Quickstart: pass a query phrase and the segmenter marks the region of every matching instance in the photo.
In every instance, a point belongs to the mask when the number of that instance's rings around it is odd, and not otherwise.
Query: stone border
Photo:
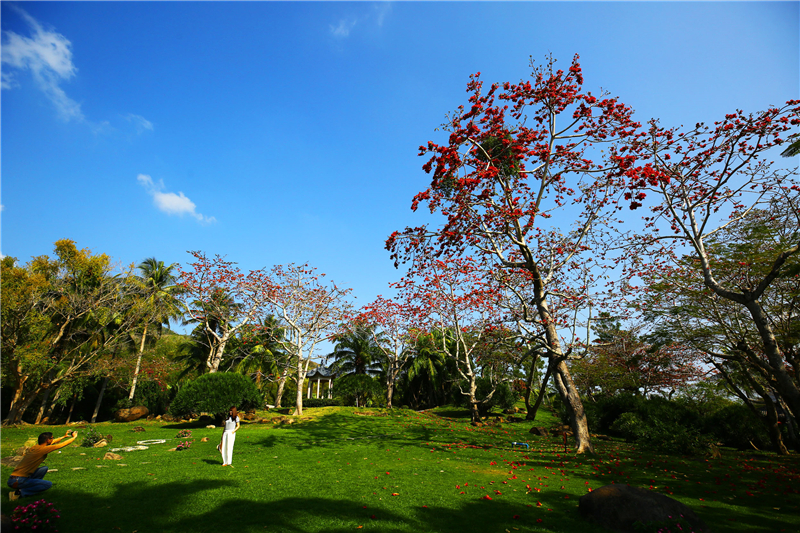
[[[113,452],[117,452],[122,451],[126,452],[139,451],[145,450],[149,448],[148,446],[144,446],[141,445],[137,446],[130,446],[118,448],[111,449],[110,451]]]
[[[148,440],[137,441],[138,446],[139,445],[147,445],[162,444],[166,442],[166,440],[164,439],[150,439]]]

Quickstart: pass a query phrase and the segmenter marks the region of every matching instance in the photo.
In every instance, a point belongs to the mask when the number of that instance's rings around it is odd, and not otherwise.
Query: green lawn
[[[555,423],[549,413],[542,413],[536,423],[522,422],[476,428],[469,425],[465,410],[439,409],[423,413],[331,407],[306,410],[306,418],[291,425],[244,423],[237,437],[232,468],[223,468],[216,448],[222,430],[183,424],[147,422],[97,424],[99,432],[115,437],[108,449],[69,447],[47,459],[54,487],[43,496],[61,511],[60,533],[113,532],[339,532],[358,530],[412,532],[509,532],[516,531],[591,532],[600,530],[584,523],[577,513],[578,498],[592,489],[614,482],[641,486],[662,492],[689,505],[717,532],[733,531],[800,532],[800,460],[767,454],[744,454],[724,449],[722,459],[689,458],[648,454],[621,442],[595,440],[598,457],[578,456],[564,450],[562,438],[532,437],[530,427]],[[2,429],[2,456],[6,456],[44,428],[28,427]],[[136,444],[137,440],[162,438],[168,441],[137,452],[121,452],[121,462],[101,459],[110,448]],[[187,427],[193,431],[191,449],[169,452],[178,442],[177,432]],[[8,501],[7,489],[2,498],[2,511],[9,514],[17,504]],[[510,449],[511,441],[528,441],[531,449]],[[147,428],[143,434],[131,431],[137,424]],[[59,436],[66,428],[47,427]],[[12,469],[2,467],[4,482]]]

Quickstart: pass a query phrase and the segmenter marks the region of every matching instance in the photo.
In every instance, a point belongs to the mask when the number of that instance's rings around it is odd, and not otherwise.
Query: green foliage
[[[217,372],[204,375],[182,387],[170,405],[170,413],[179,416],[183,416],[205,412],[221,416],[225,414],[231,406],[236,406],[241,411],[261,407],[262,399],[254,383],[247,377],[238,373],[222,372]]]
[[[769,449],[772,445],[764,425],[746,405],[734,404],[717,411],[706,419],[706,430],[725,445],[742,449],[750,449],[751,443],[761,449]]]
[[[349,374],[337,380],[334,390],[334,396],[341,398],[344,405],[356,405],[362,407],[368,407],[382,405],[384,398],[385,390],[381,383],[375,379],[365,374]]]
[[[303,404],[303,408],[312,407],[318,407],[339,406],[342,404],[341,400],[336,398],[329,399],[327,398],[312,398],[308,399],[304,399]]]
[[[497,385],[494,393],[488,401],[486,400],[492,389],[492,385],[491,380],[487,377],[478,377],[476,380],[476,399],[479,403],[478,408],[480,416],[486,416],[493,408],[508,409],[514,406],[519,398],[512,389],[508,383],[504,382]],[[456,405],[467,407],[469,406],[469,396],[459,394],[456,397]],[[466,388],[468,383],[464,382],[462,388]]]
[[[170,389],[155,381],[139,381],[137,387],[132,405],[147,407],[150,413],[156,415],[166,413],[169,406],[169,402],[171,394]]]
[[[710,444],[716,439],[706,431],[707,423],[694,406],[685,402],[668,400],[660,397],[647,398],[633,395],[620,395],[601,399],[596,402],[585,402],[585,409],[595,431],[623,437],[627,440],[647,449],[663,453],[677,453],[687,455],[695,455],[707,452]]]
[[[94,426],[90,425],[87,428],[86,433],[81,444],[82,447],[92,447],[98,442],[105,438]]]

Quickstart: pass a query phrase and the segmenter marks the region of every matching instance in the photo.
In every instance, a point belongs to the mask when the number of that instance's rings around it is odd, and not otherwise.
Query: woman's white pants
[[[235,439],[235,435],[234,431],[224,431],[222,439],[221,451],[223,464],[227,464],[228,465],[232,464],[232,458]]]

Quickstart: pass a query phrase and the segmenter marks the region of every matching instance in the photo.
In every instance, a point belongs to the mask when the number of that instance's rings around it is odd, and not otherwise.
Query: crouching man
[[[78,436],[77,432],[68,429],[65,436],[54,439],[51,432],[41,433],[38,438],[38,444],[30,448],[11,475],[7,482],[8,486],[16,490],[8,495],[11,501],[19,498],[34,495],[45,491],[52,487],[52,482],[43,479],[48,470],[48,466],[40,466],[47,457],[47,454],[65,447],[72,443]]]

